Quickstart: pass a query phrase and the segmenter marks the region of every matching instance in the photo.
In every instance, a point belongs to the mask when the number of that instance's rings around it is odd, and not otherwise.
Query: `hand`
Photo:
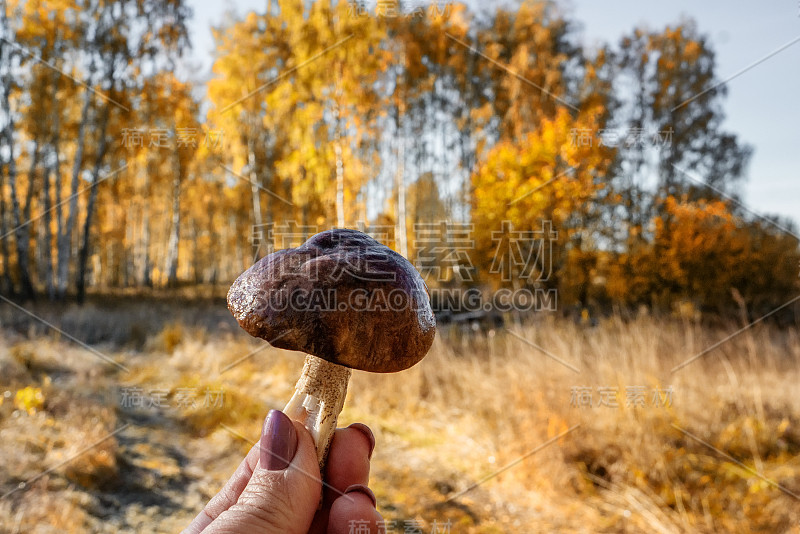
[[[249,533],[253,532],[276,533],[311,533],[348,534],[354,531],[363,532],[367,524],[371,533],[377,533],[382,518],[376,509],[375,496],[367,486],[374,438],[368,427],[359,423],[335,431],[327,460],[324,492],[320,478],[315,446],[308,430],[300,423],[292,421],[280,411],[271,410],[266,418],[259,443],[254,445],[228,482],[186,529],[185,534]],[[318,509],[321,494],[323,498],[322,508]]]

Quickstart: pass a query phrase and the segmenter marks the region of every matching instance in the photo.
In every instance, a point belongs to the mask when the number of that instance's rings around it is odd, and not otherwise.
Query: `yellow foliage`
[[[37,387],[28,386],[17,391],[14,398],[14,405],[17,409],[22,410],[31,415],[33,415],[43,407],[45,399],[41,389]]]
[[[473,192],[472,215],[475,226],[479,265],[487,266],[491,263],[500,231],[505,220],[510,223],[509,229],[535,231],[540,229],[543,221],[551,221],[553,226],[560,229],[570,216],[579,216],[587,211],[596,193],[604,187],[597,177],[604,174],[610,162],[611,151],[608,147],[575,142],[576,131],[596,128],[593,115],[574,118],[562,107],[552,119],[543,119],[536,130],[530,132],[519,142],[509,140],[498,143],[488,154],[485,160],[472,177]],[[569,231],[559,231],[559,244],[569,239]]]
[[[653,220],[653,241],[641,243],[616,259],[608,268],[607,294],[614,300],[630,304],[641,303],[658,305],[681,316],[694,318],[704,309],[720,312],[731,309],[736,302],[732,295],[734,290],[741,294],[746,305],[760,310],[796,289],[797,283],[796,266],[800,260],[800,253],[793,238],[778,234],[758,223],[747,222],[733,214],[724,202],[703,200],[691,201],[669,197],[665,198],[663,214]]]

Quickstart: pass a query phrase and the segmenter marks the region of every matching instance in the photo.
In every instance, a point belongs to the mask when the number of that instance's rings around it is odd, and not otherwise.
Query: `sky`
[[[656,1],[650,0],[561,0],[556,2],[567,15],[581,26],[579,36],[584,46],[593,47],[605,42],[617,43],[621,36],[638,26],[659,30],[686,17],[694,18],[700,32],[709,36],[717,57],[717,74],[720,80],[725,80],[728,93],[724,106],[726,116],[725,129],[737,134],[739,140],[755,147],[742,190],[747,209],[758,215],[778,215],[791,218],[800,225],[800,127],[800,0],[741,0],[734,3],[718,0],[709,1],[685,0]],[[210,1],[206,0],[188,0],[194,11],[190,29],[193,46],[192,61],[196,64],[195,77],[200,80],[209,79],[213,45],[210,27],[220,23],[229,9],[241,14],[253,9],[263,10],[267,0]],[[498,2],[480,2],[482,6],[491,6]],[[474,0],[466,3],[476,5]]]

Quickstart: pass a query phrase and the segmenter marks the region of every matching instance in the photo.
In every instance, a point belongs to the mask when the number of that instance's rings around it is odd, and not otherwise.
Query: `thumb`
[[[239,533],[243,532],[286,533],[307,533],[321,498],[321,484],[315,446],[312,437],[302,424],[293,421],[280,411],[271,410],[266,418],[260,440],[260,458],[251,478],[235,504],[222,513],[203,533]]]

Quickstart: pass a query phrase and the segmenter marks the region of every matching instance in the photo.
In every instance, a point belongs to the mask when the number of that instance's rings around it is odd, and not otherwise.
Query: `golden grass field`
[[[645,315],[633,320],[601,317],[595,327],[545,315],[534,323],[468,336],[441,330],[429,355],[413,369],[389,376],[354,372],[340,426],[359,420],[370,425],[377,439],[370,480],[392,532],[418,531],[464,533],[535,532],[800,532],[800,330],[758,325],[725,342],[672,373],[673,368],[735,332],[741,324],[711,326],[676,318],[657,319]],[[243,359],[264,344],[237,329],[220,301],[189,306],[163,302],[134,305],[38,308],[35,312],[129,369],[122,371],[74,342],[5,307],[0,308],[0,458],[0,532],[178,532],[219,488],[258,436],[265,413],[286,403],[302,365],[303,356],[269,347]]]

